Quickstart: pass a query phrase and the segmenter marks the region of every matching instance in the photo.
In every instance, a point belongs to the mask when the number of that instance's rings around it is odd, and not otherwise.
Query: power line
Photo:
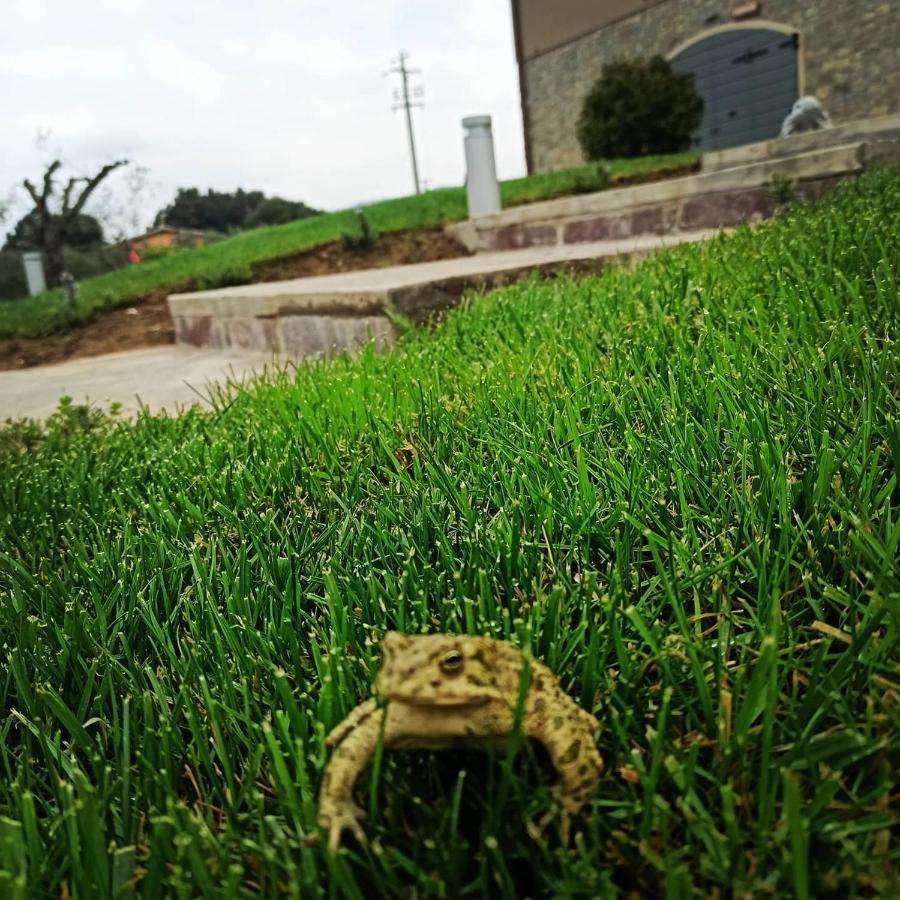
[[[398,54],[397,59],[392,62],[392,68],[385,75],[397,74],[401,75],[401,90],[393,92],[395,103],[392,111],[405,110],[414,184],[416,194],[421,193],[419,173],[411,112],[413,107],[424,108],[424,104],[421,100],[425,90],[420,86],[414,87],[411,96],[409,84],[410,75],[420,74],[420,70],[408,68],[406,63],[410,55],[401,50]]]

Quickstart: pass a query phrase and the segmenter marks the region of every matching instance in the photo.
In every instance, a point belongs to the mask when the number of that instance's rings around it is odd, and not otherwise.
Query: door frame
[[[679,44],[664,56],[670,61],[693,45],[713,36],[731,31],[744,30],[765,30],[788,34],[794,34],[798,35],[797,62],[798,98],[806,95],[805,37],[801,29],[790,25],[769,20],[759,19],[754,19],[746,22],[729,23],[705,29]]]

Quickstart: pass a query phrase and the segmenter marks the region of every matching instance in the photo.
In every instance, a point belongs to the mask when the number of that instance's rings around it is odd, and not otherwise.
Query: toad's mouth
[[[488,697],[457,696],[449,695],[430,696],[418,694],[403,694],[393,693],[385,695],[385,699],[391,702],[419,708],[424,707],[451,707],[458,708],[479,706],[489,701]]]

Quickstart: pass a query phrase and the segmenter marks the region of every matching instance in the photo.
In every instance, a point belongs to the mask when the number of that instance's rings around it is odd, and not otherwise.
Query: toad
[[[383,663],[374,688],[384,704],[371,699],[356,707],[327,737],[326,745],[335,749],[325,771],[319,799],[319,824],[328,831],[330,849],[338,848],[343,831],[348,828],[361,843],[366,839],[360,823],[365,813],[353,802],[352,791],[358,776],[368,764],[380,739],[389,749],[443,749],[492,741],[501,747],[514,728],[517,709],[521,705],[521,735],[543,743],[560,777],[553,791],[559,811],[562,842],[569,842],[571,821],[588,800],[604,767],[594,741],[598,721],[564,693],[551,670],[532,658],[523,703],[520,688],[524,657],[521,651],[506,643],[485,637],[442,635],[405,635],[389,631],[382,640]],[[552,820],[552,812],[539,822],[538,833]]]

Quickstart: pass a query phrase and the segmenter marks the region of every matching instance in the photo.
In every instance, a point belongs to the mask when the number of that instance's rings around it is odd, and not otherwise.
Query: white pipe
[[[466,181],[469,217],[474,218],[500,212],[501,208],[499,186],[497,179],[493,141],[491,117],[484,115],[468,117],[461,121],[465,130]]]

